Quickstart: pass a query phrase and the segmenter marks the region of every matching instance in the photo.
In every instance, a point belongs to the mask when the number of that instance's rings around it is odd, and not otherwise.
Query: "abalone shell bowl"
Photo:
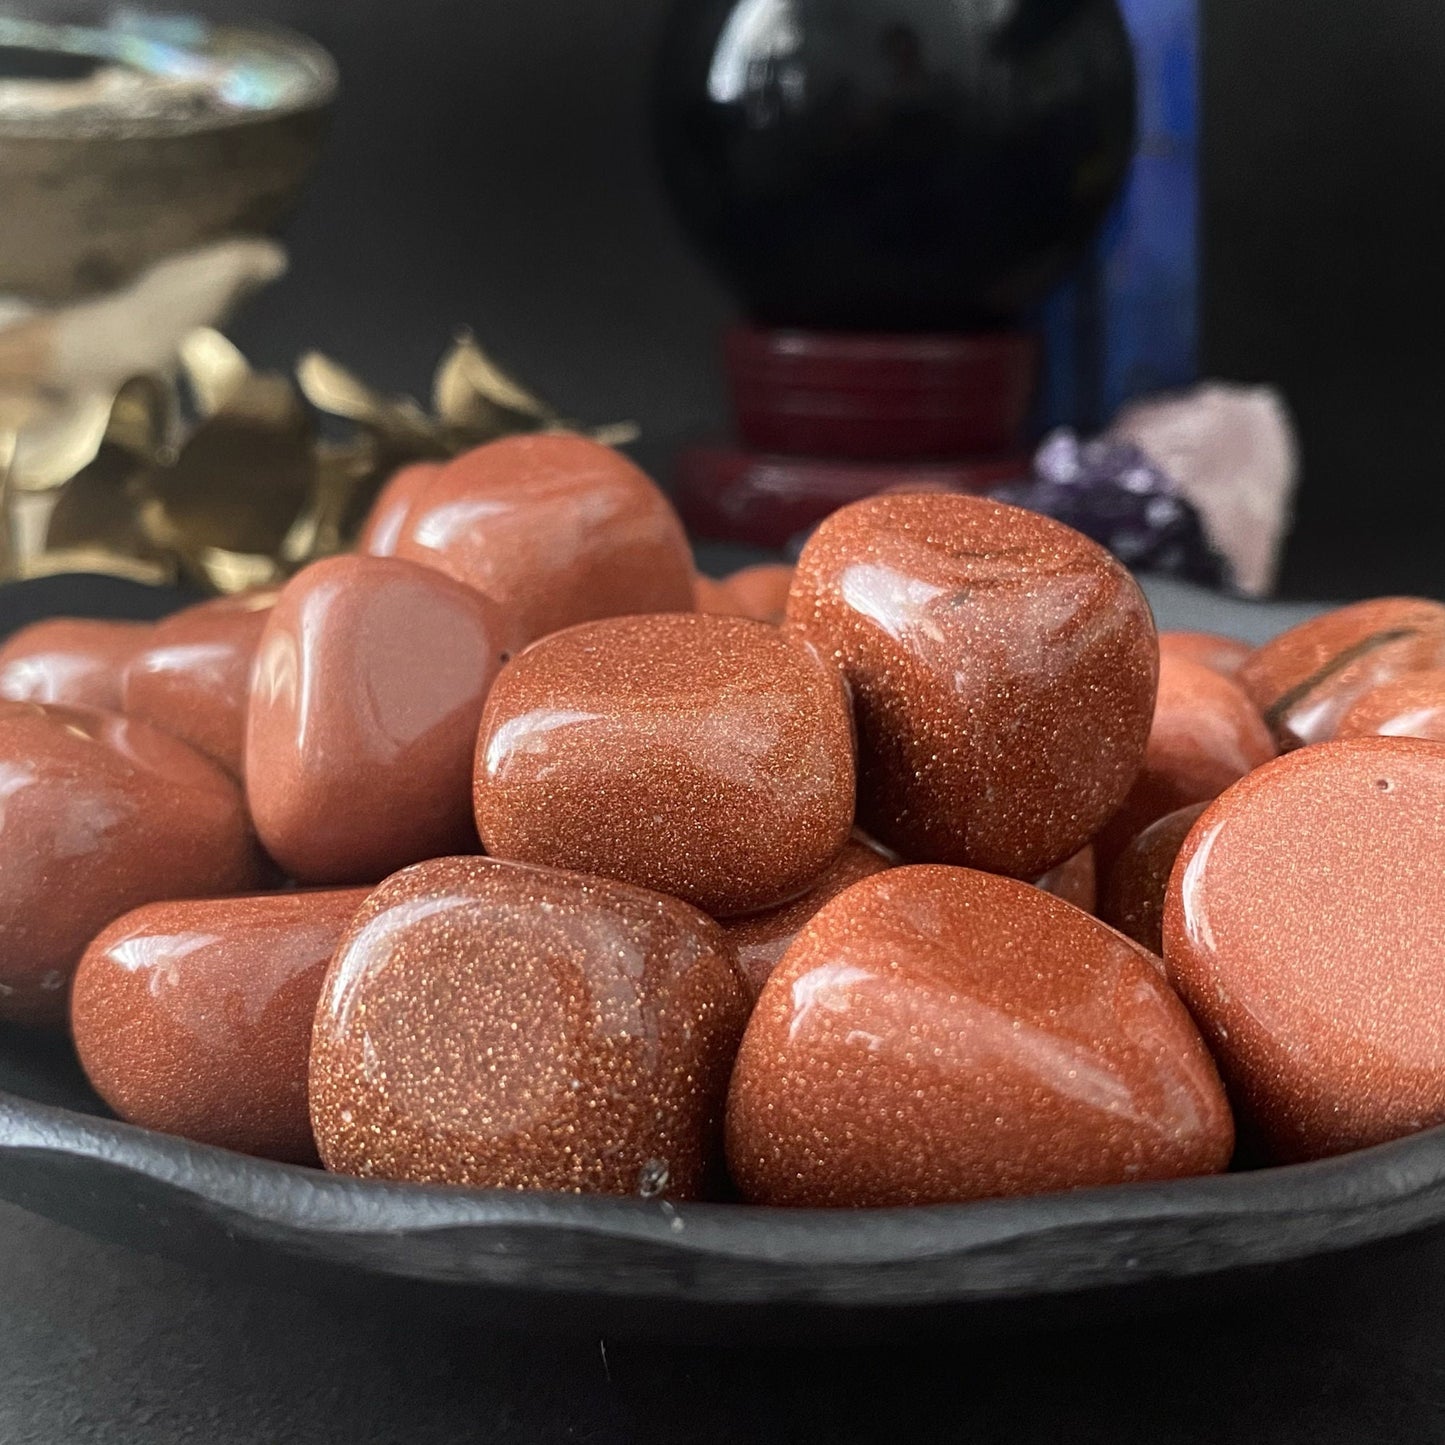
[[[460,1314],[472,1322],[524,1329],[788,1339],[867,1335],[930,1322],[992,1333],[1146,1308],[1175,1307],[1225,1293],[1260,1290],[1282,1273],[1323,1266],[1325,1257],[1445,1222],[1445,1128],[1329,1161],[1208,1178],[952,1206],[829,1212],[446,1189],[364,1181],[260,1161],[116,1122],[88,1088],[67,1043],[56,1037],[0,1026],[0,1198],[83,1231],[202,1267],[274,1277],[291,1285]],[[105,579],[55,578],[0,588],[0,637],[41,614],[152,616],[186,599]],[[1259,637],[1297,619],[1281,610],[1240,608],[1174,588],[1150,588],[1162,625],[1203,627]]]
[[[0,292],[55,305],[116,287],[163,259],[230,237],[269,234],[288,216],[320,154],[338,81],[335,63],[317,44],[276,26],[238,27],[96,0],[8,0],[0,14],[0,73],[75,82],[96,66],[130,81],[59,105],[52,90],[38,98],[15,92],[0,112]],[[208,77],[208,105],[174,82]],[[120,98],[148,95],[147,105]]]

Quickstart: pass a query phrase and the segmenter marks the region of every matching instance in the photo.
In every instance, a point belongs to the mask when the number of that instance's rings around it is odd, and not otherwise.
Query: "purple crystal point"
[[[1133,442],[1107,437],[1083,441],[1071,429],[1061,429],[1047,436],[1035,455],[1031,478],[997,487],[992,494],[996,499],[1044,513],[1096,540],[1132,570],[1161,572],[1211,586],[1220,586],[1226,574],[1223,562],[1208,544],[1198,512],[1179,490],[1172,478]]]

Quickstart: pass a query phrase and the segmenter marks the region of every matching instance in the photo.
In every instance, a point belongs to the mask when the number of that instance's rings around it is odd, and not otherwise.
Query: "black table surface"
[[[224,1282],[87,1239],[8,1207],[0,1207],[0,1441],[13,1445],[452,1445],[458,1442],[722,1442],[924,1440],[1175,1445],[1249,1441],[1333,1445],[1425,1445],[1445,1438],[1445,1232],[1338,1260],[1301,1281],[1263,1285],[1248,1304],[1193,1317],[1134,1320],[1081,1336],[1027,1336],[984,1342],[933,1336],[872,1348],[771,1347],[743,1350],[596,1339],[551,1341],[472,1336],[262,1287]]]

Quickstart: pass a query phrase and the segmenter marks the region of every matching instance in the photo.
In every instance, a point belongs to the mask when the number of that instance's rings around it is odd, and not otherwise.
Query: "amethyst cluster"
[[[995,499],[1041,512],[1080,531],[1107,548],[1131,570],[1164,573],[1207,586],[1220,587],[1227,578],[1224,560],[1211,548],[1198,511],[1182,493],[1173,479],[1134,443],[1107,436],[1085,441],[1070,429],[1061,429],[1048,436],[1035,454],[1031,478],[1002,485],[992,493]]]

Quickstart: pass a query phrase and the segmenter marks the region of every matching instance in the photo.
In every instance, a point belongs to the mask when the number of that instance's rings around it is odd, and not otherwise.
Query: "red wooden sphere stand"
[[[679,454],[676,478],[677,504],[694,534],[779,549],[841,505],[897,486],[977,492],[1026,474],[1029,462],[1022,440],[1039,368],[1039,340],[1026,332],[894,335],[769,329],[743,325],[725,334],[724,353],[740,442],[694,445]]]

